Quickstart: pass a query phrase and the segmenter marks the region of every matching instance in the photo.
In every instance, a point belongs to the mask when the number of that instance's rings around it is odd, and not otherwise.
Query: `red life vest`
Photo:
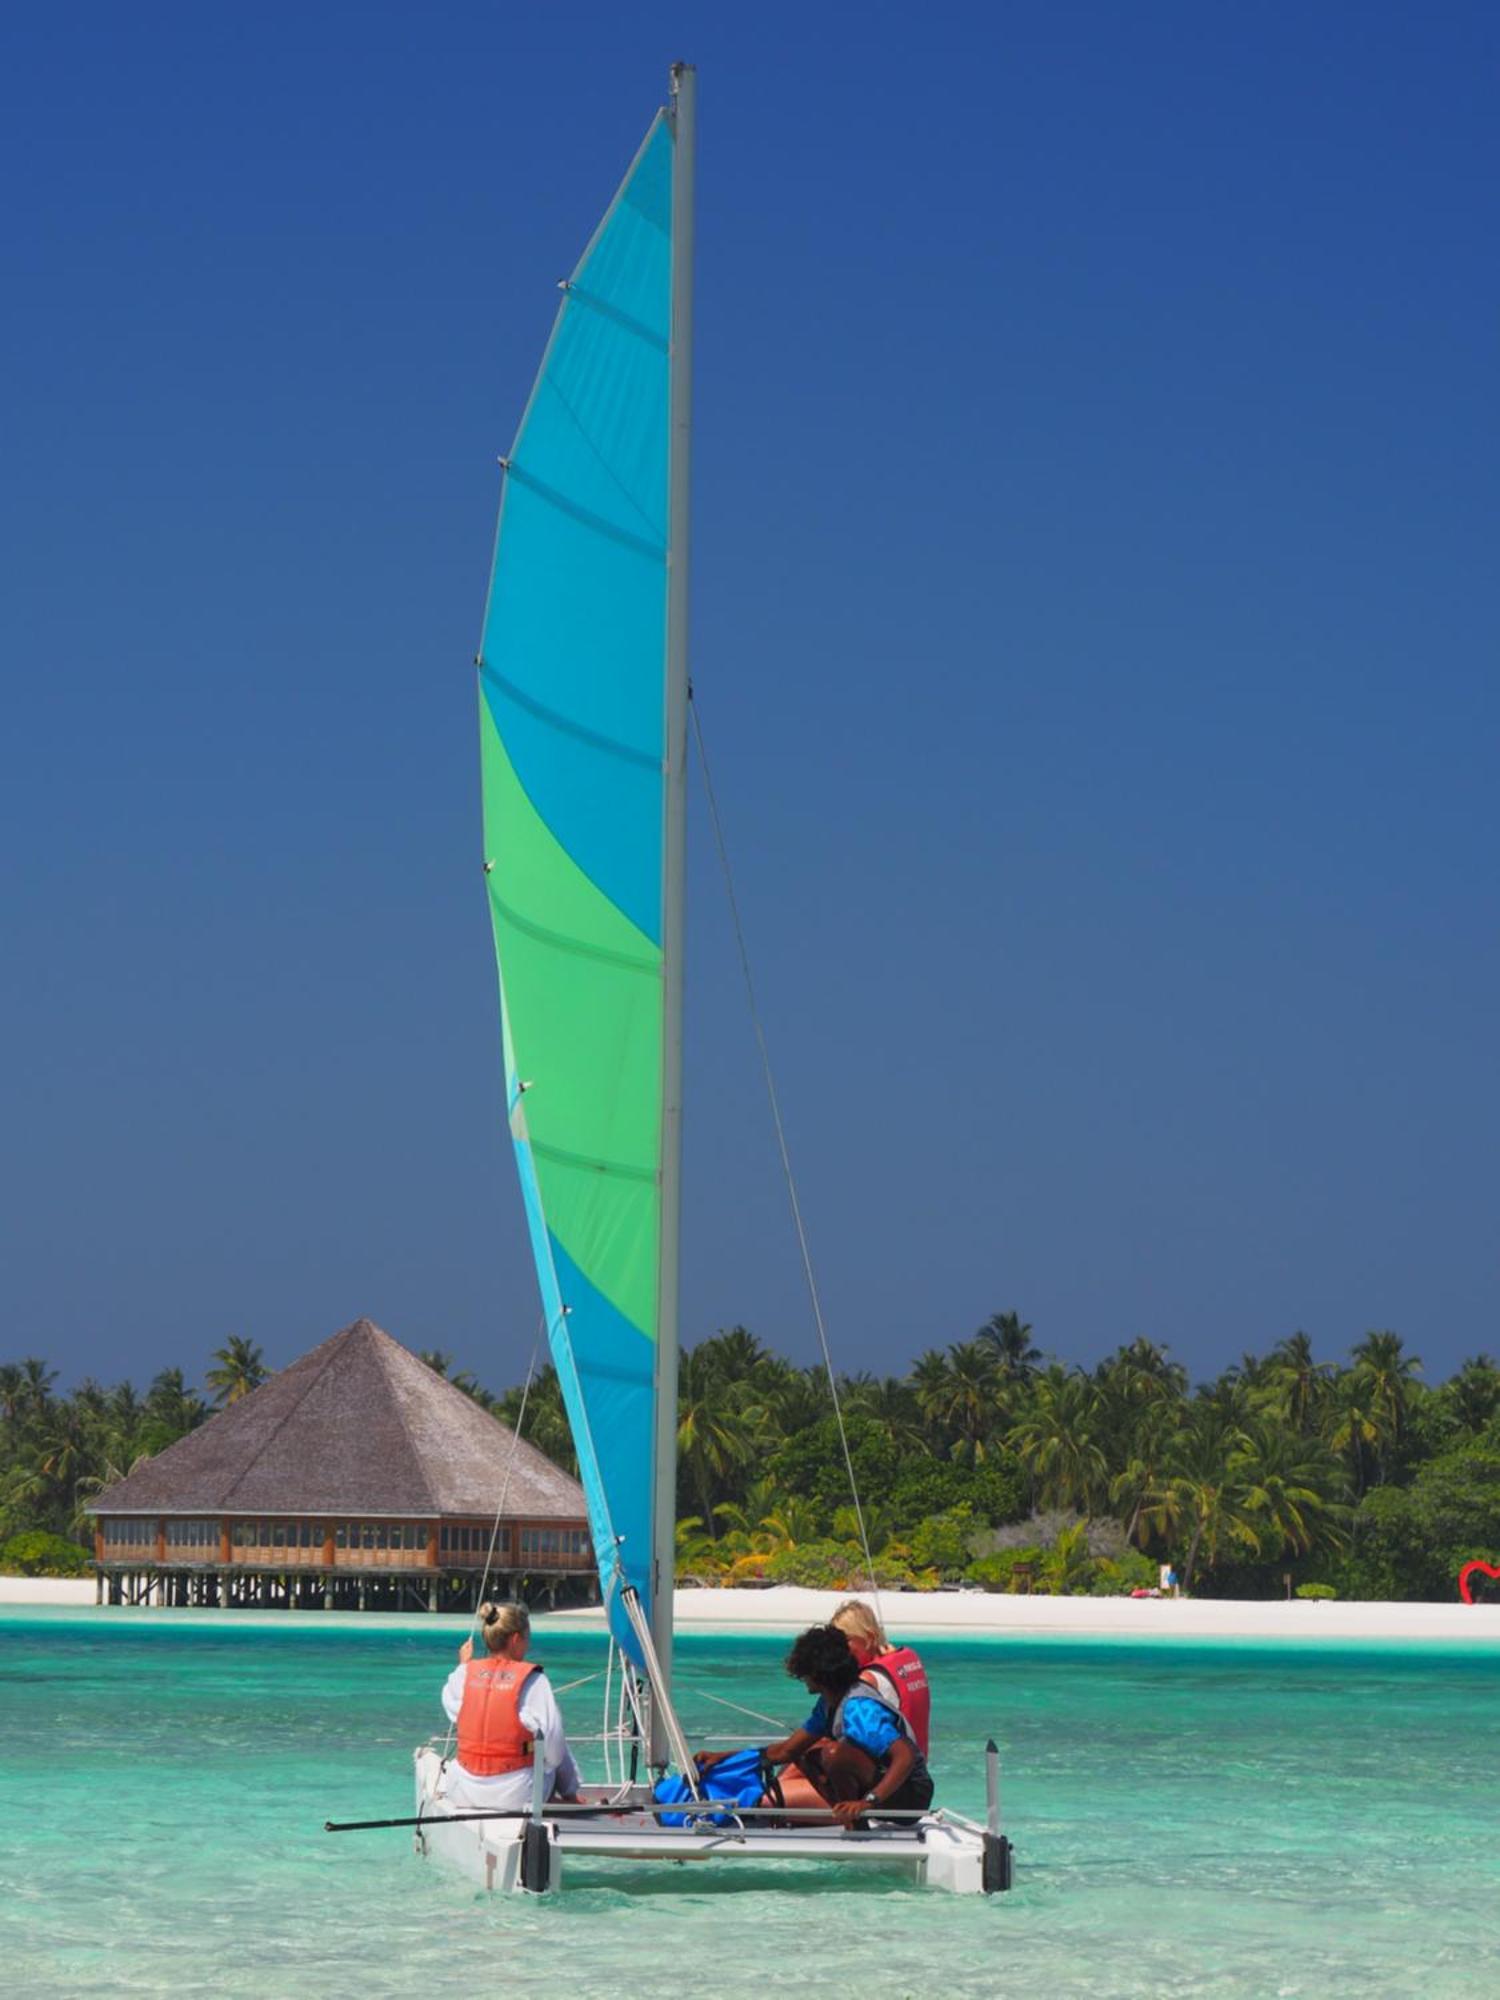
[[[896,1647],[870,1661],[864,1671],[866,1678],[872,1673],[880,1674],[893,1691],[901,1713],[908,1724],[924,1759],[928,1754],[931,1702],[928,1678],[918,1655],[910,1647]]]
[[[457,1757],[464,1770],[477,1777],[494,1777],[531,1766],[534,1737],[522,1724],[518,1710],[527,1684],[542,1669],[530,1662],[488,1656],[467,1662],[463,1694],[457,1724]]]

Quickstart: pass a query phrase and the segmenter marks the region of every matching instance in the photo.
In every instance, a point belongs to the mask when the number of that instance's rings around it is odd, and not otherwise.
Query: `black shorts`
[[[931,1804],[934,1794],[934,1785],[930,1774],[924,1767],[912,1772],[897,1791],[869,1809],[867,1817],[878,1818],[883,1810],[912,1811],[925,1811]]]

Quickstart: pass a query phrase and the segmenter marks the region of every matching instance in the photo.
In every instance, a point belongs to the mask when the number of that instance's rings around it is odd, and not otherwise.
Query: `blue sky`
[[[108,1378],[201,1359],[231,1331],[283,1362],[360,1312],[501,1382],[525,1371],[537,1305],[503,1125],[493,968],[481,879],[472,667],[504,451],[569,269],[682,56],[701,68],[694,672],[838,1360],[886,1370],[1014,1305],[1050,1349],[1084,1360],[1147,1332],[1203,1373],[1302,1326],[1332,1355],[1375,1325],[1398,1328],[1438,1376],[1496,1331],[1496,211],[1496,12],[1485,5],[1033,8],[344,7],[9,9],[0,25],[4,395],[3,1106],[0,1347]],[[804,1357],[813,1339],[702,811],[691,864],[685,1334],[739,1321]]]

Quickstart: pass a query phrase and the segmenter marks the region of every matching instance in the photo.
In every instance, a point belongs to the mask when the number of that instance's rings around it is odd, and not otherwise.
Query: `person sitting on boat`
[[[919,1750],[925,1760],[929,1753],[931,1696],[927,1672],[917,1653],[909,1646],[892,1646],[874,1609],[859,1599],[850,1599],[836,1607],[830,1622],[843,1632],[867,1682],[883,1686],[893,1695],[906,1721],[910,1724]]]
[[[450,1721],[457,1724],[456,1754],[445,1774],[443,1794],[450,1804],[472,1810],[514,1811],[526,1809],[532,1800],[534,1743],[542,1739],[547,1797],[576,1804],[580,1780],[556,1701],[541,1667],[525,1659],[530,1639],[530,1619],[524,1604],[484,1602],[475,1614],[484,1645],[476,1658],[473,1639],[466,1640],[459,1651],[459,1664],[446,1681],[441,1699]]]
[[[772,1767],[792,1767],[765,1804],[827,1804],[838,1822],[851,1827],[869,1811],[926,1809],[933,1797],[933,1784],[912,1730],[895,1699],[879,1686],[861,1681],[861,1668],[843,1632],[833,1625],[819,1625],[800,1634],[787,1657],[786,1670],[815,1696],[815,1706],[803,1725],[762,1752]],[[726,1753],[706,1753],[697,1759],[701,1770],[711,1769]]]

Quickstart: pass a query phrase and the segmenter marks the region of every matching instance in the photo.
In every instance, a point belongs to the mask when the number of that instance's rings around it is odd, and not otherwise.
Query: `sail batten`
[[[664,955],[665,693],[668,629],[674,132],[659,113],[568,283],[506,466],[494,563],[480,651],[479,697],[486,875],[500,981],[508,1112],[548,1334],[576,1447],[612,1633],[630,1657],[643,1665],[639,1635],[623,1601],[628,1589],[649,1601],[659,1495],[655,1470],[663,1162],[663,1020],[669,970]]]

